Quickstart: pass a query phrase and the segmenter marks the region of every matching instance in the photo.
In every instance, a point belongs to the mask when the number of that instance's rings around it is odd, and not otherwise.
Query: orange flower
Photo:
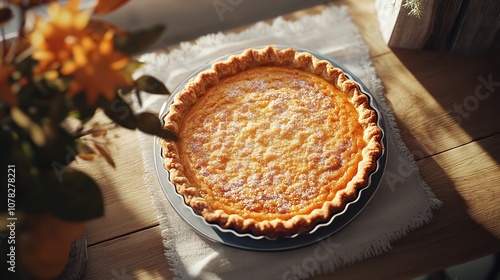
[[[109,100],[113,99],[118,88],[134,85],[131,75],[122,71],[129,61],[129,57],[120,52],[114,50],[113,37],[113,32],[109,31],[102,37],[100,41],[95,41],[89,36],[82,38],[81,44],[75,45],[72,50],[73,58],[65,63],[61,70],[62,75],[72,76],[72,81],[68,92],[73,95],[83,92],[85,93],[88,104],[94,104],[100,94]]]
[[[73,46],[79,43],[82,38],[86,35],[85,28],[87,27],[91,14],[89,11],[83,12],[78,9],[80,0],[70,0],[65,7],[61,6],[55,2],[50,4],[48,10],[50,21],[46,21],[39,19],[36,21],[34,30],[29,37],[30,41],[34,48],[33,58],[39,62],[38,74],[48,69],[57,69],[71,56],[72,52]]]
[[[15,106],[17,105],[17,101],[16,97],[13,92],[12,92],[10,83],[9,83],[8,79],[13,72],[14,72],[14,68],[10,65],[6,65],[0,64],[0,100],[4,102],[8,105],[11,106]]]

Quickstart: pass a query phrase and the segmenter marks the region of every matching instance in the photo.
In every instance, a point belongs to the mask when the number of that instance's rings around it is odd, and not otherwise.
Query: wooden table
[[[373,0],[341,0],[329,5],[347,4],[352,17],[369,47],[372,61],[385,88],[385,96],[396,118],[404,141],[415,156],[423,177],[445,206],[435,212],[435,217],[431,222],[394,243],[391,251],[341,269],[334,274],[337,279],[408,279],[500,251],[500,127],[500,40],[496,40],[495,49],[487,56],[477,57],[439,52],[389,49],[383,41],[379,31]],[[173,279],[163,252],[161,232],[150,197],[143,185],[113,185],[113,177],[118,176],[132,179],[142,175],[142,160],[133,132],[121,130],[116,133],[126,149],[114,151],[117,169],[112,169],[103,163],[94,163],[89,170],[100,182],[109,182],[102,186],[106,203],[106,214],[102,218],[89,222],[87,229],[89,256],[86,279]],[[322,5],[284,16],[290,19],[319,12],[326,6]],[[331,279],[332,275],[324,275],[316,279]],[[124,160],[134,156],[136,161]]]

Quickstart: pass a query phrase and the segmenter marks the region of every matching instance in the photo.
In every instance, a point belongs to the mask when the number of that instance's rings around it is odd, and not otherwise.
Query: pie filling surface
[[[346,203],[354,199],[360,189],[367,185],[369,173],[376,167],[376,160],[382,149],[380,142],[381,132],[377,125],[377,115],[369,106],[369,101],[356,84],[348,79],[341,70],[324,61],[317,60],[314,56],[291,49],[282,50],[270,47],[260,50],[248,50],[225,61],[217,63],[188,83],[182,91],[178,93],[165,118],[165,128],[174,131],[180,138],[176,141],[161,140],[165,165],[170,174],[170,179],[187,204],[208,221],[239,232],[272,237],[289,236],[310,230],[344,208]]]

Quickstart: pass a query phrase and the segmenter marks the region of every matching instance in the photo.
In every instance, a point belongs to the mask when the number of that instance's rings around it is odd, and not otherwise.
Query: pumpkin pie
[[[272,238],[291,236],[310,231],[317,225],[328,221],[335,214],[343,210],[347,203],[356,199],[358,192],[369,184],[369,176],[375,169],[383,148],[381,142],[382,132],[377,123],[378,115],[370,106],[369,97],[362,92],[358,84],[348,78],[343,71],[327,61],[318,59],[310,53],[298,51],[292,48],[282,49],[270,46],[262,49],[250,49],[216,63],[193,78],[176,95],[168,111],[163,117],[164,127],[179,136],[177,140],[159,140],[165,167],[169,172],[170,180],[187,205],[208,222],[237,232]]]

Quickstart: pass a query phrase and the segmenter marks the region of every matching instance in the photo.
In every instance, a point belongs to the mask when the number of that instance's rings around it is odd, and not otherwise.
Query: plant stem
[[[2,41],[2,47],[0,55],[0,65],[2,65],[6,54],[7,52],[7,42],[5,36],[5,31],[3,26],[4,25],[0,26],[1,37]]]

